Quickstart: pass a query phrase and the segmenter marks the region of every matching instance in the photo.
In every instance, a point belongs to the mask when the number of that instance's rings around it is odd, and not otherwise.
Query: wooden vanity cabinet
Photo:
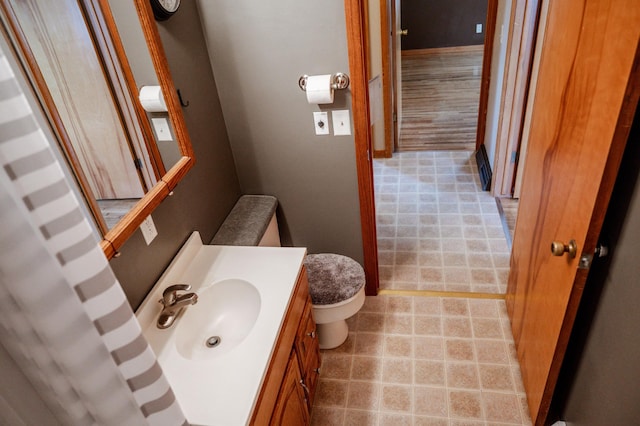
[[[306,269],[303,267],[300,274],[291,300],[259,395],[251,419],[251,425],[304,425],[309,423],[312,404],[319,373],[320,357],[316,328],[312,313]]]

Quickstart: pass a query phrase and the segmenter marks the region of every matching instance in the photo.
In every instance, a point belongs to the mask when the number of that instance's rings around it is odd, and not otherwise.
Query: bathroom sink
[[[204,245],[198,232],[194,232],[141,304],[136,314],[142,330],[190,424],[207,425],[248,425],[271,360],[285,315],[306,255],[305,248],[287,248]],[[198,303],[186,307],[170,328],[160,330],[156,324],[163,306],[158,302],[166,288],[177,283],[189,283],[198,295]],[[221,337],[219,342],[211,337]]]
[[[198,303],[189,307],[176,324],[176,346],[179,353],[185,358],[192,360],[208,360],[228,353],[240,344],[253,329],[261,309],[261,300],[259,291],[254,285],[247,281],[240,279],[227,279],[215,283],[198,293]]]

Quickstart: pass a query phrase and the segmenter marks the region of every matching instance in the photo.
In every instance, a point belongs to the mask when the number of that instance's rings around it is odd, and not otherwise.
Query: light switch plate
[[[315,131],[316,135],[328,135],[329,133],[328,113],[326,112],[317,111],[313,113],[314,117],[314,121]]]
[[[482,23],[478,23],[477,25],[476,23],[476,33],[478,34],[482,33],[483,29],[483,25]]]
[[[152,218],[150,214],[142,223],[140,226],[140,229],[142,233],[146,243],[148,246],[154,240],[158,233]]]
[[[334,135],[351,135],[350,112],[349,110],[332,110],[332,118]]]
[[[173,140],[167,119],[165,118],[153,118],[151,119],[158,141],[171,141]]]

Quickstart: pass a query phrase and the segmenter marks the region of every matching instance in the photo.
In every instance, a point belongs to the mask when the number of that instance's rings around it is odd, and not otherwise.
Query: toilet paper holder
[[[332,81],[331,87],[335,90],[341,90],[349,88],[350,79],[348,75],[344,73],[339,72],[332,75],[331,81]],[[301,90],[306,91],[306,87],[308,75],[304,75],[299,78],[298,84]]]

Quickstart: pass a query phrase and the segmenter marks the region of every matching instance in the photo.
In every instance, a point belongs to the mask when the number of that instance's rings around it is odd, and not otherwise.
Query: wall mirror
[[[195,161],[176,89],[173,83],[149,0],[122,1],[117,0],[0,0],[0,6],[4,27],[63,152],[72,169],[103,240],[101,245],[108,258],[113,257],[131,234],[173,189]],[[167,108],[145,109],[139,100],[139,92],[142,86],[157,86],[162,94]]]

